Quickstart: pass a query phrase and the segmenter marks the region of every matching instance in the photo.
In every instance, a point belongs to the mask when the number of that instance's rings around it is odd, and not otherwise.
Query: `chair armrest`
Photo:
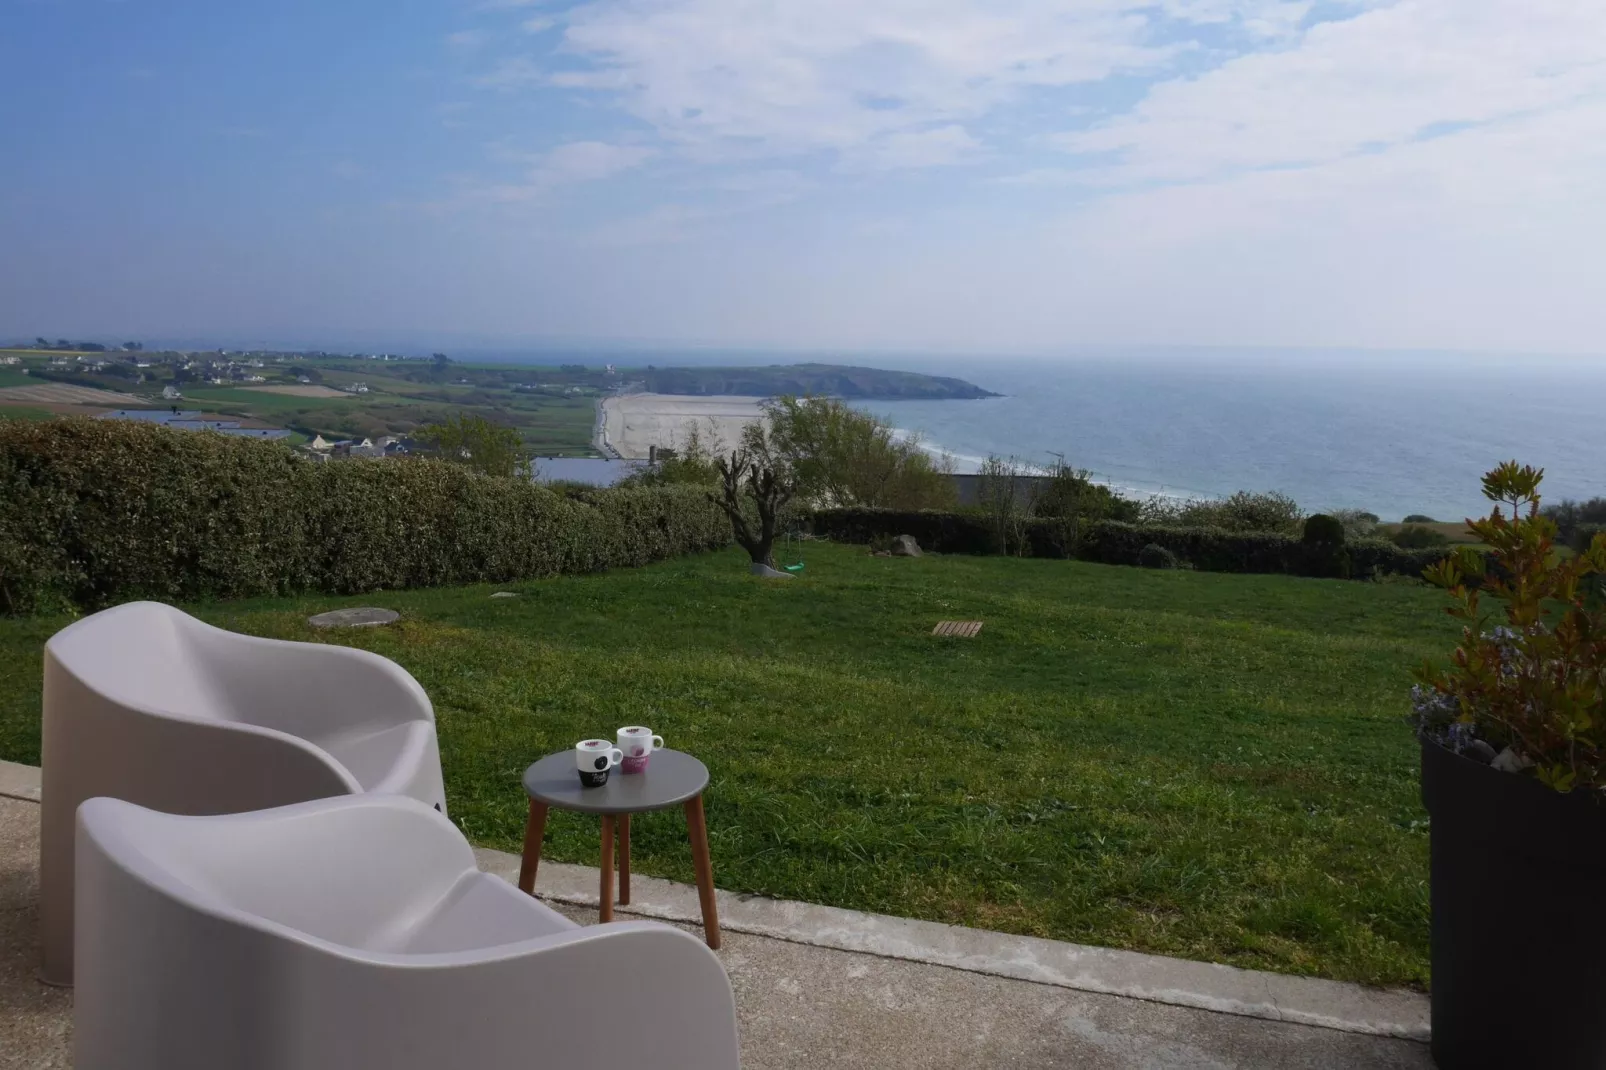
[[[208,629],[209,664],[240,719],[317,742],[342,735],[377,731],[412,721],[435,722],[432,705],[420,684],[397,663],[368,651],[336,645],[273,640]]]

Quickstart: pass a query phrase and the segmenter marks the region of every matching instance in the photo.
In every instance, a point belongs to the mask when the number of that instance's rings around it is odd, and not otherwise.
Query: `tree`
[[[1024,555],[1027,547],[1026,533],[1033,506],[1034,483],[1027,476],[1026,466],[1018,459],[990,455],[979,470],[978,491],[979,504],[989,520],[997,553]]]
[[[1056,461],[1037,482],[1037,491],[1032,495],[1031,508],[1033,517],[1041,521],[1048,540],[1059,554],[1067,558],[1076,556],[1090,525],[1104,519],[1131,519],[1136,517],[1136,507],[1118,496],[1107,487],[1092,483],[1090,471],[1071,468],[1062,455],[1055,455]]]
[[[780,514],[796,493],[796,485],[787,471],[764,466],[754,450],[745,445],[726,458],[722,456],[715,462],[721,480],[719,493],[709,493],[709,499],[723,510],[731,522],[736,540],[749,554],[752,563],[774,568],[773,548]],[[756,533],[744,505],[749,499],[753,504],[759,521]]]
[[[825,506],[902,509],[951,508],[956,497],[951,458],[932,458],[916,436],[898,437],[892,426],[837,399],[784,397],[767,402],[763,408],[770,430],[763,446],[765,463],[790,469],[801,497]]]
[[[479,415],[459,412],[448,417],[444,422],[419,428],[413,437],[439,452],[443,459],[460,464],[487,475],[506,477],[527,476],[531,474],[531,461],[522,437],[516,429],[497,424]]]

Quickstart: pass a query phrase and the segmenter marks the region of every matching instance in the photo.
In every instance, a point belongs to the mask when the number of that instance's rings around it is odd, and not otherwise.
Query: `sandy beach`
[[[762,398],[723,396],[689,396],[642,393],[604,398],[597,447],[605,454],[630,459],[645,459],[653,446],[674,448],[684,440],[689,425],[696,424],[706,444],[729,449],[738,441],[743,427],[759,419]]]

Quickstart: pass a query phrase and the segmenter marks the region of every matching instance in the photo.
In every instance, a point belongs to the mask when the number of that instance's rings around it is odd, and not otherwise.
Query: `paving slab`
[[[1069,943],[720,891],[715,896],[722,929],[823,947],[946,967],[1053,986],[1238,1015],[1425,1042],[1429,1037],[1429,1001],[1425,995]],[[631,913],[658,920],[691,923],[701,918],[696,887],[633,874]],[[535,891],[544,898],[596,908],[599,896],[599,871],[594,867],[541,862]],[[482,848],[475,851],[481,868],[517,883],[519,856]]]
[[[1072,1067],[1082,1070],[1212,1070],[1216,1068],[1283,1070],[1427,1070],[1433,1066],[1425,1044],[1409,1040],[1094,992],[969,969],[752,933],[739,908],[757,902],[761,910],[807,906],[721,894],[721,907],[736,915],[719,954],[732,980],[740,1020],[743,1066],[750,1070],[999,1068],[1003,1070]],[[70,1067],[71,993],[36,981],[38,805],[14,796],[0,798],[0,1067]],[[596,869],[543,862],[539,882],[558,908],[584,924],[595,920],[596,891],[587,898],[579,883],[598,879]],[[698,933],[695,890],[633,874],[633,906],[620,914],[646,909],[672,914],[685,890],[692,894],[683,927]],[[483,868],[506,877],[511,855],[480,851]]]

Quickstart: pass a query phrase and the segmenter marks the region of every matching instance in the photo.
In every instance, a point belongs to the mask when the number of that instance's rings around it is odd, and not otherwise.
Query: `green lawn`
[[[806,578],[788,583],[753,581],[735,551],[594,576],[515,584],[519,599],[491,600],[486,587],[204,605],[198,614],[230,629],[286,638],[319,639],[303,622],[309,612],[345,604],[383,604],[404,613],[400,625],[334,637],[393,657],[416,675],[436,702],[452,816],[476,842],[516,851],[526,810],[518,776],[539,755],[639,722],[707,761],[714,777],[707,804],[717,882],[724,888],[1071,940],[1342,979],[1425,986],[1428,972],[1427,828],[1417,793],[1415,746],[1403,718],[1412,665],[1447,652],[1455,633],[1437,592],[1413,586],[1116,568],[1083,563],[967,557],[876,558],[855,547],[808,544]],[[0,621],[0,673],[15,684],[0,694],[0,757],[37,761],[39,646],[64,620]],[[678,814],[645,815],[632,827],[637,870],[690,881],[692,865]],[[555,813],[548,827],[548,858],[593,861],[596,821]],[[975,641],[930,637],[940,619],[984,619]]]
[[[50,410],[35,406],[21,405],[0,404],[0,420],[14,420],[36,422],[57,418],[58,414]]]

